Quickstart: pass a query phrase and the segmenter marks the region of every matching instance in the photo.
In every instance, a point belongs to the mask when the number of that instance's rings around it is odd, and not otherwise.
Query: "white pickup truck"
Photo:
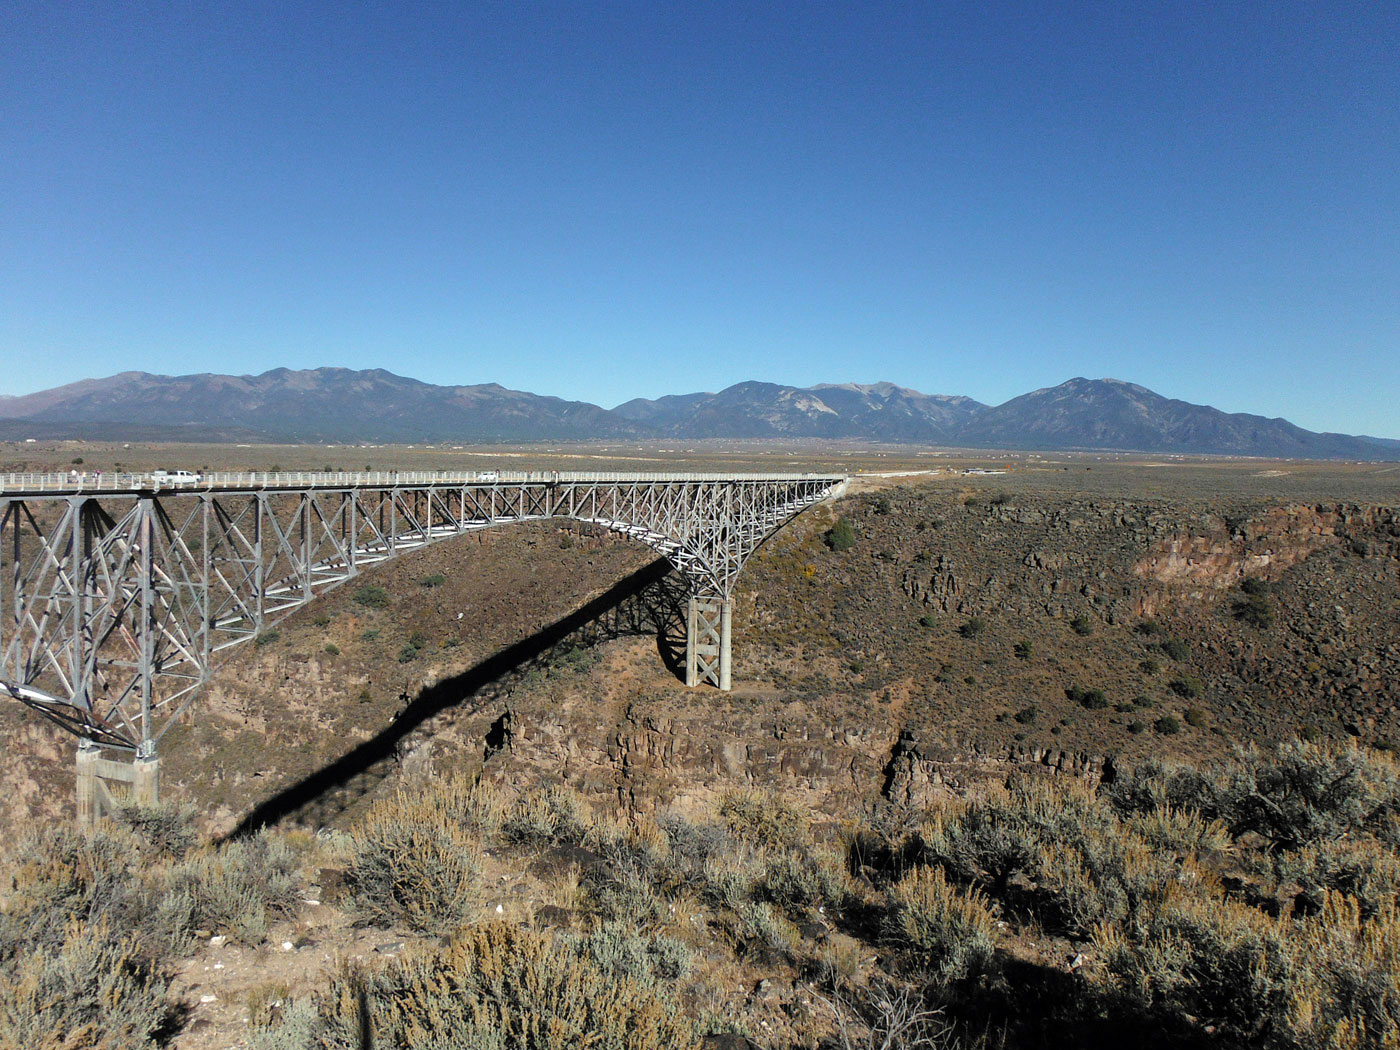
[[[186,470],[156,470],[151,472],[151,477],[157,485],[189,485],[198,484],[202,479],[202,474]]]

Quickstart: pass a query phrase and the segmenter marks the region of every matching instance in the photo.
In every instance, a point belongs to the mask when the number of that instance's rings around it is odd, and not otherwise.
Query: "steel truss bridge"
[[[735,581],[749,556],[771,535],[806,508],[845,491],[845,477],[783,474],[492,473],[383,472],[0,475],[0,688],[80,737],[91,765],[101,747],[135,753],[137,766],[154,761],[160,737],[191,704],[226,650],[244,644],[313,598],[388,559],[473,530],[515,522],[565,517],[630,536],[664,555],[689,583],[685,682],[731,688],[730,609]],[[115,763],[102,761],[99,776],[118,776]],[[84,750],[79,750],[81,817]]]

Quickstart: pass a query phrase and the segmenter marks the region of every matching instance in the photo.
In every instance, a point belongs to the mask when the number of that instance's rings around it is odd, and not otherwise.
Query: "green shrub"
[[[281,635],[280,631],[274,628],[266,630],[256,636],[254,641],[255,647],[261,648],[274,643],[280,639]]]
[[[1119,814],[1127,816],[1167,808],[1195,813],[1207,819],[1227,819],[1228,804],[1225,799],[1223,787],[1216,776],[1193,765],[1150,759],[1131,767],[1120,768],[1111,783],[1104,783],[1102,790],[1103,797]]]
[[[1028,725],[1035,723],[1039,713],[1038,705],[1032,704],[1014,713],[1013,718],[1018,723]]]
[[[1149,657],[1142,660],[1139,665],[1140,668],[1144,673],[1154,675],[1160,672],[1161,668],[1160,662],[1154,658]]]
[[[1032,642],[1027,640],[1023,640],[1015,643],[1013,650],[1015,657],[1022,660],[1028,660],[1033,655],[1034,647]]]
[[[1344,894],[1356,902],[1362,918],[1369,920],[1384,912],[1388,902],[1400,901],[1400,857],[1394,849],[1368,837],[1347,837],[1311,842],[1295,850],[1287,850],[1272,855],[1274,874],[1280,884],[1297,884],[1315,901],[1321,901],[1327,891]]]
[[[651,929],[660,924],[667,915],[667,901],[659,894],[646,873],[635,864],[623,864],[611,870],[596,865],[585,871],[583,881],[600,914],[609,920]]]
[[[1111,806],[1085,784],[1025,778],[1002,790],[991,790],[967,803],[941,805],[920,829],[916,861],[944,868],[960,881],[974,883],[996,899],[1032,913],[1046,928],[1078,936],[1106,919],[1123,917],[1138,898],[1166,879],[1140,841],[1123,828]],[[1025,876],[1031,886],[1014,882],[1017,875]]]
[[[919,618],[918,622],[923,628],[932,629],[937,627],[938,623],[937,619],[931,615],[925,614]]]
[[[1180,722],[1173,715],[1163,715],[1153,722],[1153,728],[1156,733],[1160,735],[1174,735],[1180,732]]]
[[[1088,636],[1092,634],[1093,628],[1091,623],[1087,617],[1083,615],[1076,615],[1070,622],[1070,626],[1074,633],[1080,636]]]
[[[974,615],[957,629],[959,634],[966,638],[972,638],[984,633],[987,627],[987,622],[983,617]]]
[[[920,869],[900,881],[890,890],[885,923],[885,938],[905,956],[911,967],[937,981],[946,984],[988,972],[993,961],[996,914],[986,898],[976,891],[964,892],[949,884],[940,870]]]
[[[1158,643],[1158,648],[1164,655],[1173,660],[1179,662],[1189,659],[1190,655],[1190,648],[1186,643],[1178,639],[1169,638]]]
[[[249,1021],[249,1031],[245,1046],[246,1050],[310,1050],[318,1045],[316,1041],[325,1028],[314,1001],[309,998],[285,1002],[281,1010],[274,1012],[253,1011]]]
[[[70,924],[95,925],[107,917],[135,925],[132,918],[146,910],[132,866],[140,857],[134,837],[124,829],[99,829],[87,835],[72,826],[61,824],[44,828],[20,840],[7,859],[7,892],[0,902],[0,960],[37,950],[58,949]]]
[[[667,814],[658,819],[658,827],[666,839],[668,849],[667,858],[669,876],[680,886],[693,887],[702,885],[705,880],[705,868],[710,859],[723,853],[731,843],[727,828],[715,823],[695,823],[675,814]]]
[[[444,574],[438,573],[423,576],[419,581],[420,585],[426,588],[436,588],[442,586],[446,581],[447,577]]]
[[[823,539],[828,548],[835,552],[844,552],[854,547],[856,540],[856,534],[850,522],[845,516],[838,518],[832,527],[824,534]]]
[[[1065,694],[1068,699],[1090,710],[1106,709],[1109,705],[1106,695],[1102,689],[1084,689],[1077,686],[1066,687]]]
[[[796,926],[768,902],[751,900],[741,903],[734,911],[739,924],[736,933],[742,940],[755,942],[773,951],[786,954],[792,953],[801,940]]]
[[[362,921],[391,925],[402,924],[425,933],[443,934],[463,924],[476,908],[480,862],[479,846],[461,820],[428,795],[401,792],[376,804],[353,832],[353,852],[345,874],[351,907]]]
[[[1245,597],[1233,604],[1233,612],[1236,618],[1247,625],[1260,629],[1267,629],[1273,625],[1275,618],[1273,606],[1265,594],[1247,593]]]
[[[353,595],[353,601],[368,608],[385,608],[392,602],[388,591],[383,586],[372,584],[365,584],[356,589]]]
[[[313,622],[316,626],[325,628],[333,621],[333,615],[326,613],[319,613],[313,618]]]
[[[461,930],[445,946],[396,960],[378,971],[353,968],[338,977],[321,1009],[324,1044],[334,1046],[362,1046],[366,1029],[374,1033],[374,1046],[430,1046],[435,1050],[568,1050],[586,1046],[595,1050],[699,1050],[699,1037],[695,1027],[662,992],[644,987],[628,977],[612,977],[593,961],[534,932],[495,922]]]
[[[1196,728],[1204,726],[1206,721],[1206,713],[1203,708],[1196,706],[1192,706],[1185,711],[1183,715],[1184,721],[1189,725]]]
[[[327,643],[323,648],[323,652],[329,656],[338,656],[341,651],[339,647],[333,643]]]
[[[1204,692],[1204,686],[1200,679],[1187,676],[1182,676],[1173,679],[1167,686],[1175,694],[1186,699],[1196,699],[1202,696]]]

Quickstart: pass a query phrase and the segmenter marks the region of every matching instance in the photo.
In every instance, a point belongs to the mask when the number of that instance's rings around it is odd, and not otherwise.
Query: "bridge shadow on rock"
[[[390,725],[340,758],[258,805],[228,837],[233,839],[290,819],[317,827],[328,823],[374,790],[399,764],[410,735],[447,710],[464,707],[473,714],[504,698],[529,674],[566,658],[568,654],[619,637],[655,634],[661,659],[672,674],[683,677],[687,583],[663,557],[618,582],[601,595],[533,635],[494,654],[463,673],[426,687],[410,700]],[[491,730],[485,745],[488,752],[506,737],[503,721]]]

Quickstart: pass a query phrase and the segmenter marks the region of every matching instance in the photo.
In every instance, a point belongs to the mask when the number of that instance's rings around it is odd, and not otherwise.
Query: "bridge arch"
[[[688,582],[686,683],[730,687],[730,606],[735,580],[753,551],[799,512],[844,491],[845,478],[836,475],[372,472],[207,474],[194,480],[154,475],[0,475],[0,687],[94,746],[135,752],[139,760],[154,761],[160,736],[194,701],[224,651],[245,643],[325,590],[353,580],[371,566],[432,543],[483,528],[553,518],[577,520],[630,536],[664,555]]]

